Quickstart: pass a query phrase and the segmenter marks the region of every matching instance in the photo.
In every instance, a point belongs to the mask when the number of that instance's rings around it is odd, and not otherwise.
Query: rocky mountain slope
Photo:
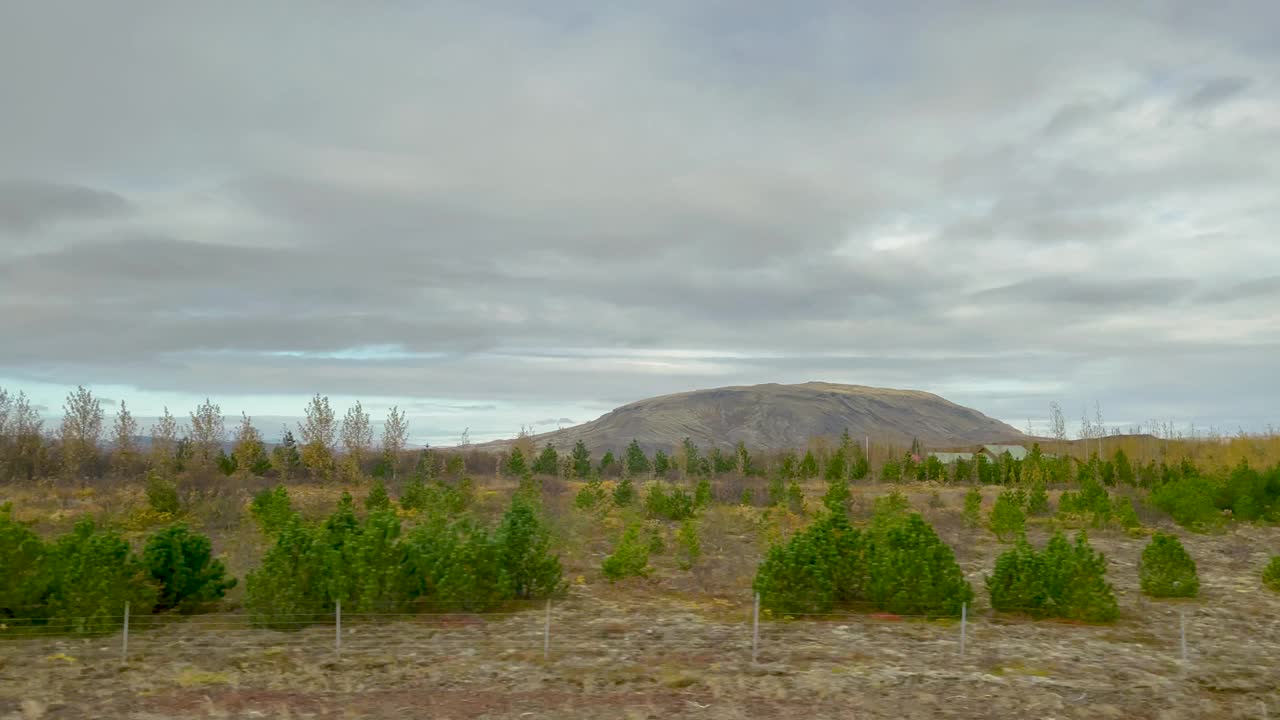
[[[837,436],[846,429],[855,437],[908,444],[914,437],[935,448],[1023,439],[1022,433],[1009,425],[928,392],[815,382],[793,385],[769,384],[708,389],[656,397],[627,404],[593,421],[535,436],[538,447],[548,442],[559,449],[567,449],[581,438],[593,451],[620,450],[635,438],[647,452],[660,448],[668,451],[687,435],[701,446],[730,446],[740,441],[754,449],[800,448],[815,436]],[[487,443],[480,447],[500,449],[510,444],[510,440]]]

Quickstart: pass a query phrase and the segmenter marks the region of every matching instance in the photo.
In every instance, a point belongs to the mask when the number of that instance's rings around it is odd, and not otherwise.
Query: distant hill
[[[731,446],[742,440],[751,449],[801,448],[813,436],[837,436],[846,429],[857,439],[868,435],[876,441],[909,444],[914,437],[932,447],[953,447],[987,442],[1020,441],[1025,437],[1018,429],[928,392],[815,382],[793,385],[770,384],[718,388],[660,396],[623,405],[594,421],[534,436],[537,446],[548,442],[558,449],[567,449],[581,439],[594,451],[621,450],[635,438],[646,451],[669,450],[687,436],[703,447]],[[505,440],[478,444],[479,449],[504,449],[513,441]]]

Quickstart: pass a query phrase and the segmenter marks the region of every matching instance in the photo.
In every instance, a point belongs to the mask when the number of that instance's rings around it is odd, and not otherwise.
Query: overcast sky
[[[1130,425],[1157,418],[1233,430],[1280,420],[1280,2],[640,2],[590,2],[149,3],[41,1],[0,3],[0,386],[27,393],[56,417],[68,388],[81,383],[144,414],[187,411],[208,394],[230,415],[297,416],[310,394],[410,409],[415,439],[451,444],[466,426],[477,440],[590,419],[617,405],[656,394],[734,384],[820,380],[931,390],[1023,428],[1057,399],[1073,421],[1097,399],[1108,422]]]

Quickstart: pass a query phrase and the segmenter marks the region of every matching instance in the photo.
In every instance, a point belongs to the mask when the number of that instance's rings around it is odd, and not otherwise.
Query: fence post
[[[758,655],[759,627],[760,594],[757,592],[754,597],[753,620],[752,657],[752,663],[756,663]]]
[[[127,600],[124,606],[122,641],[121,660],[122,663],[127,663],[130,613],[130,604]]]
[[[1186,621],[1185,610],[1180,609],[1179,613],[1180,617],[1180,639],[1181,659],[1184,664],[1188,662],[1188,657],[1186,633]]]
[[[335,607],[335,653],[338,659],[341,660],[341,634],[342,620],[341,601],[337,599]]]
[[[960,628],[960,633],[959,654],[963,657],[965,653],[966,643],[967,621],[967,602],[962,604],[962,610]]]
[[[546,608],[544,628],[544,661],[549,658],[550,635],[551,623],[551,599],[548,597],[546,604]]]

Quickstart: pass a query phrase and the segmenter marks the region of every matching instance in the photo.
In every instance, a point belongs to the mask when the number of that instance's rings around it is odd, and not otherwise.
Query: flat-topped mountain
[[[733,445],[740,441],[754,449],[800,448],[815,436],[837,436],[847,429],[853,437],[908,444],[914,437],[935,448],[1023,439],[1023,434],[1012,426],[928,392],[815,382],[792,385],[770,384],[717,388],[659,396],[624,405],[591,422],[534,436],[537,446],[548,443],[565,450],[581,439],[594,451],[621,450],[634,439],[648,452],[658,449],[669,450],[687,436],[703,447]],[[481,448],[500,449],[511,444],[511,440],[486,443]]]

